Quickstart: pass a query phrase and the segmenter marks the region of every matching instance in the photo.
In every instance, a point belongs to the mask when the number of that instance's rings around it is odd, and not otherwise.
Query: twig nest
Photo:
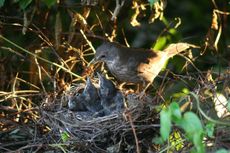
[[[142,133],[139,137],[140,139],[144,139],[151,143],[150,137],[152,139],[154,133],[154,129],[151,125],[155,122],[152,117],[146,102],[138,98],[138,95],[134,94],[129,94],[124,96],[123,92],[107,84],[102,86],[101,84],[96,88],[92,82],[89,79],[82,89],[82,84],[76,85],[69,89],[71,90],[61,95],[67,97],[68,105],[70,108],[70,104],[76,96],[83,95],[82,101],[74,101],[77,105],[84,104],[84,110],[82,106],[71,111],[68,107],[61,106],[61,100],[59,109],[54,110],[42,109],[42,121],[49,126],[52,132],[52,137],[58,137],[62,138],[63,133],[67,133],[68,137],[67,142],[73,144],[74,150],[82,151],[101,152],[107,152],[111,150],[115,150],[124,151],[128,148],[135,148],[132,137],[132,139],[128,138],[133,136],[133,130],[129,118],[131,115],[135,129],[139,135],[138,131]],[[88,94],[94,94],[97,98],[93,97]],[[150,131],[152,131],[152,135],[148,135]],[[117,94],[122,97],[117,98]],[[100,102],[104,99],[104,103]],[[155,115],[155,119],[159,117]],[[146,131],[148,134],[144,135]],[[121,145],[123,141],[124,145]],[[102,87],[103,90],[99,89]],[[129,117],[127,117],[128,113]]]

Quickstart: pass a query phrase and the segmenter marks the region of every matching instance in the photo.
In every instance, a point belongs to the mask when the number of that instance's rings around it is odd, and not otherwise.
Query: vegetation
[[[79,1],[69,0],[64,1],[52,0],[16,0],[10,1],[0,0],[0,118],[0,152],[46,152],[51,151],[74,152],[170,152],[196,152],[200,153],[209,152],[226,153],[230,148],[229,130],[230,94],[230,43],[229,12],[230,4],[226,1],[204,1],[194,0],[180,1],[152,0],[135,0],[131,1],[125,0],[108,1],[104,0],[83,0]],[[95,49],[103,40],[116,41],[124,45],[141,48],[151,48],[155,50],[162,50],[171,43],[186,42],[198,46],[170,60],[146,93],[152,97],[147,102],[137,106],[118,117],[114,121],[114,116],[104,119],[94,120],[79,124],[70,119],[72,112],[67,109],[67,100],[72,91],[72,86],[84,83],[87,76],[95,79],[95,72],[100,71],[106,72],[106,68],[101,64],[91,65]],[[68,131],[71,127],[77,129],[77,136]],[[131,87],[126,87],[122,91],[127,93]],[[131,99],[126,98],[127,101],[136,101]],[[113,78],[114,82],[118,85],[117,80]]]

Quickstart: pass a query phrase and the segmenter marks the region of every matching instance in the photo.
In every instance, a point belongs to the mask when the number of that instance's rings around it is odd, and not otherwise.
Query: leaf
[[[196,150],[197,153],[204,153],[204,146],[202,142],[203,138],[203,133],[204,133],[201,122],[200,121],[196,114],[195,114],[192,112],[186,112],[183,117],[183,118],[180,123],[180,126],[184,129],[186,133],[188,138],[192,141],[195,146]]]
[[[152,139],[152,143],[157,144],[163,144],[164,141],[163,141],[162,137],[155,137]]]
[[[203,138],[202,133],[204,132],[201,131],[199,131],[193,134],[193,142],[196,148],[196,152],[199,153],[204,153],[205,151],[205,150],[204,146],[202,142]]]
[[[187,88],[183,88],[182,91],[183,93],[188,94],[190,93],[189,89]]]
[[[53,6],[55,3],[56,5],[57,0],[43,0],[43,1],[49,8]]]
[[[179,105],[175,102],[173,102],[170,104],[170,108],[172,116],[172,120],[175,122],[176,122],[182,118],[182,117]]]
[[[179,131],[175,131],[171,134],[170,135],[170,140],[169,141],[171,146],[174,146],[177,151],[178,151],[184,148],[185,147],[183,139],[181,136],[180,132]]]
[[[69,134],[65,131],[61,133],[61,138],[63,142],[66,142],[69,138]]]
[[[176,29],[172,28],[170,30],[169,28],[169,32],[171,35],[175,35],[177,33]]]
[[[195,114],[192,112],[186,112],[183,117],[181,124],[182,127],[186,132],[190,138],[192,138],[194,134],[200,131],[203,131],[203,129],[200,121],[196,114]]]
[[[4,5],[5,1],[6,0],[0,0],[0,7],[2,7]]]
[[[159,50],[163,49],[163,48],[166,44],[167,39],[164,35],[163,37],[159,37],[156,42],[156,43],[153,48],[153,50]]]
[[[33,1],[31,0],[20,0],[19,3],[20,9],[25,10],[28,5]]]
[[[168,110],[165,109],[161,111],[160,116],[160,133],[163,140],[164,141],[166,141],[168,138],[170,133],[171,125],[171,112]]]
[[[225,149],[220,149],[215,152],[216,153],[228,153],[230,152]]]
[[[160,0],[148,0],[149,3],[151,7],[152,7],[154,3],[158,2]]]
[[[205,127],[205,131],[208,137],[212,138],[213,137],[215,124],[213,123],[208,123]]]

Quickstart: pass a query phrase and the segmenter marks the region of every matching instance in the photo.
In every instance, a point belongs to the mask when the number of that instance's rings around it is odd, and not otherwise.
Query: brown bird
[[[110,72],[119,80],[123,82],[130,83],[136,83],[141,85],[146,86],[145,91],[159,73],[168,59],[181,52],[191,47],[191,45],[186,43],[182,43],[172,44],[167,47],[164,51],[159,51],[155,52],[155,51],[149,49],[133,48],[129,48],[120,44],[112,42],[105,42],[96,49],[95,61],[100,61],[105,62]]]

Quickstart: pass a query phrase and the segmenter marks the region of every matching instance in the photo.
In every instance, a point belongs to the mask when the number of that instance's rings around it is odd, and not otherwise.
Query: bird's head
[[[84,89],[83,94],[84,95],[86,100],[92,100],[92,98],[96,98],[98,96],[97,93],[97,89],[96,88],[91,81],[89,77],[87,77],[86,85]]]
[[[113,61],[114,59],[117,55],[117,49],[115,44],[110,42],[104,42],[103,44],[99,46],[96,50],[95,58],[94,59],[96,63],[98,61],[107,62],[105,63]]]
[[[112,81],[107,79],[102,75],[98,73],[97,73],[99,80],[100,87],[99,89],[99,93],[102,97],[106,98],[105,97],[114,96],[115,93],[116,95],[116,88]],[[109,97],[111,98],[113,97]]]

